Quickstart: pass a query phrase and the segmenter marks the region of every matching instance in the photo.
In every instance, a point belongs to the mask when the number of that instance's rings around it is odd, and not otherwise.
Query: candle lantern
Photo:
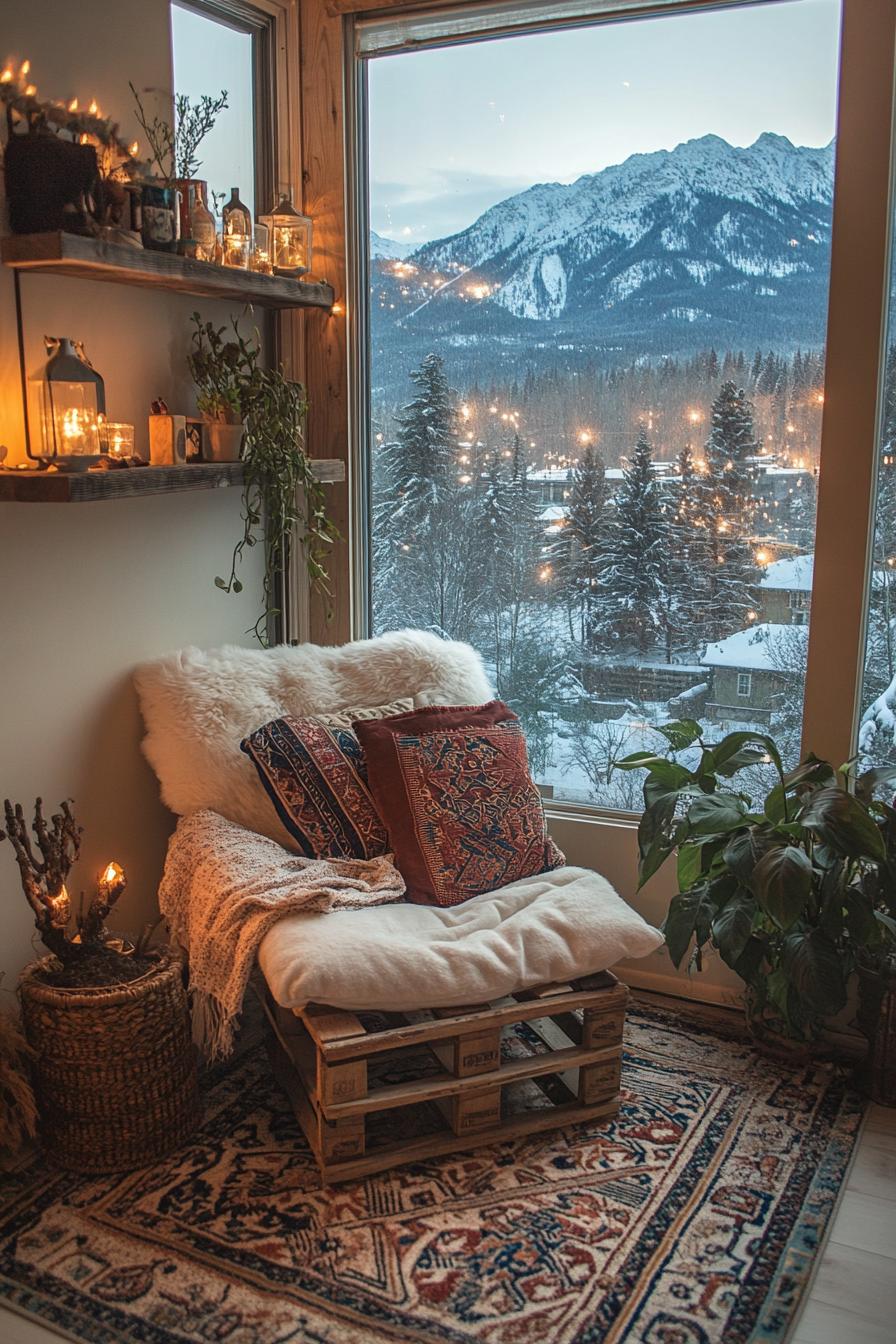
[[[43,448],[39,454],[27,449],[31,457],[51,460],[54,465],[64,470],[85,470],[100,459],[105,449],[100,437],[106,409],[104,381],[88,360],[82,344],[67,338],[44,337],[48,359],[36,380],[36,400],[40,408]]]
[[[295,209],[288,195],[284,194],[271,214],[260,217],[270,230],[270,247],[272,264],[275,274],[297,276],[305,273],[311,269],[312,242],[312,220]]]
[[[101,450],[113,457],[133,457],[135,450],[135,437],[134,426],[130,424],[105,421],[100,426],[100,438]]]

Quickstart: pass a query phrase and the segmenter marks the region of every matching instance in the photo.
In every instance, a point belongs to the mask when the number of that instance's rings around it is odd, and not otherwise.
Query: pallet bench
[[[546,985],[487,1004],[403,1013],[353,1013],[315,1004],[295,1012],[281,1007],[265,992],[264,1007],[273,1031],[270,1051],[275,1073],[287,1093],[326,1183],[357,1178],[403,1163],[595,1118],[609,1119],[618,1112],[623,1028],[628,989],[607,972],[561,985]]]

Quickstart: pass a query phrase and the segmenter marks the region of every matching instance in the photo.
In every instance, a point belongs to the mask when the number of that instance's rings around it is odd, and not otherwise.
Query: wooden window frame
[[[893,94],[896,69],[896,0],[842,0],[842,33],[825,395],[818,497],[816,561],[804,715],[804,746],[839,763],[853,751],[864,658],[867,583],[878,449],[892,216]],[[320,603],[313,603],[308,628],[312,639],[328,644],[367,634],[363,550],[363,483],[353,449],[353,385],[363,372],[362,325],[345,306],[348,291],[359,306],[364,296],[357,285],[349,291],[347,257],[355,245],[348,222],[352,210],[357,234],[359,206],[352,199],[352,159],[358,127],[353,95],[353,20],[361,16],[462,7],[465,0],[298,0],[301,67],[299,130],[305,208],[315,223],[316,272],[326,276],[338,294],[337,306],[331,318],[308,318],[303,366],[310,399],[309,440],[314,455],[345,460],[347,484],[337,489],[332,505],[344,538],[334,552],[332,568],[334,611],[327,623]],[[706,8],[705,0],[672,0],[645,7],[642,14]],[[554,804],[550,810],[593,820],[596,809]]]

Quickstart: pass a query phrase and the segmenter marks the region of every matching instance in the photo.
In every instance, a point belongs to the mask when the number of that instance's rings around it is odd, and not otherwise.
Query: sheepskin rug
[[[466,644],[443,640],[428,632],[404,630],[336,647],[301,645],[262,650],[231,646],[205,651],[191,646],[138,667],[134,675],[146,729],[143,750],[160,781],[162,801],[179,816],[206,808],[295,850],[295,844],[277,816],[250,760],[240,750],[241,739],[264,724],[286,714],[297,716],[384,704],[399,698],[412,697],[416,707],[428,704],[480,704],[494,697],[478,654]]]

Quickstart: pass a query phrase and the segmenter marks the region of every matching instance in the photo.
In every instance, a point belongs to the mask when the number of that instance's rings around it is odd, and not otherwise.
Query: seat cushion
[[[410,901],[448,907],[562,865],[565,860],[548,835],[540,793],[530,775],[524,735],[517,716],[500,700],[464,707],[431,706],[354,725],[365,755],[371,793],[388,832],[389,844],[406,884]]]
[[[283,1007],[298,1008],[311,1001],[347,1009],[405,1010],[486,1002],[515,991],[605,970],[624,958],[645,956],[662,944],[663,936],[622,900],[605,879],[588,870],[567,866],[539,876],[527,878],[450,908],[398,903],[373,909],[287,916],[267,932],[259,948],[259,963],[274,997]]]
[[[241,749],[251,759],[277,813],[302,854],[311,858],[374,858],[388,852],[388,836],[369,792],[364,755],[351,723],[400,713],[413,707],[410,698],[375,708],[361,709],[331,716],[283,717],[273,720],[242,740]]]

